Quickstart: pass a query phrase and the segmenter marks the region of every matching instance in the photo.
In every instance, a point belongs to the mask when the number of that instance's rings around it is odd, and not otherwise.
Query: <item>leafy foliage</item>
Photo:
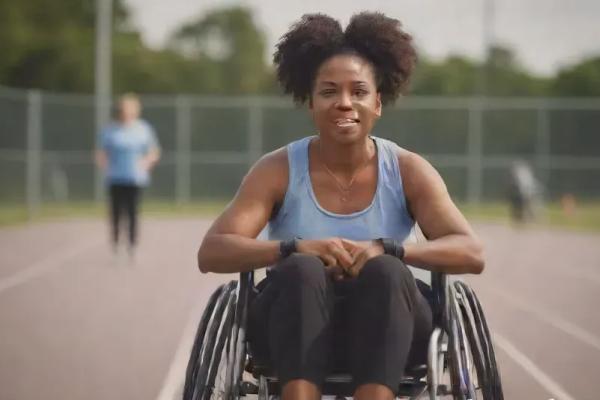
[[[113,87],[115,92],[134,91],[145,93],[257,94],[278,92],[272,69],[267,63],[265,35],[254,21],[250,9],[239,6],[215,9],[176,29],[165,49],[152,49],[146,46],[130,21],[130,13],[122,0],[113,0]],[[58,0],[50,3],[39,0],[0,0],[0,39],[2,54],[0,61],[0,85],[24,88],[35,88],[64,92],[92,92],[94,83],[94,44],[95,0]],[[438,62],[422,59],[413,80],[412,93],[427,95],[470,95],[483,93],[493,96],[600,96],[600,57],[591,58],[561,70],[555,78],[538,78],[520,66],[515,55],[508,47],[496,46],[491,49],[485,62],[479,63],[457,54]]]

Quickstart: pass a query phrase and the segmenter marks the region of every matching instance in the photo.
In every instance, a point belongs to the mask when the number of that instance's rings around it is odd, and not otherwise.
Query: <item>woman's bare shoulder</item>
[[[244,180],[249,181],[256,185],[260,185],[263,189],[273,192],[276,198],[282,198],[287,188],[288,182],[288,170],[289,172],[287,149],[286,147],[282,147],[262,156],[253,166]]]
[[[437,171],[427,159],[415,152],[402,148],[398,148],[397,153],[398,160],[402,181],[405,191],[409,195],[414,192],[420,192],[425,188],[432,186],[436,186],[443,185],[443,181]]]

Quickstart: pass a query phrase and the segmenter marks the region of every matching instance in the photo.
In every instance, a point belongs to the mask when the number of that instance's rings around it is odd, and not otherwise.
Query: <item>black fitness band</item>
[[[402,260],[404,257],[405,250],[403,246],[399,240],[386,238],[379,239],[383,247],[385,254],[391,255]]]
[[[285,240],[281,241],[279,247],[279,251],[280,259],[286,258],[297,251],[297,238],[292,238],[294,239]]]

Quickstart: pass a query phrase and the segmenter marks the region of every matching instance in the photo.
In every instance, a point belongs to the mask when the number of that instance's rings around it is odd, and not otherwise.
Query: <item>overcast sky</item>
[[[421,51],[430,57],[440,59],[451,53],[459,53],[476,58],[482,57],[484,47],[482,18],[484,0],[268,0],[191,0],[125,0],[133,13],[135,24],[141,31],[145,41],[151,46],[160,47],[171,32],[181,24],[211,9],[236,4],[243,4],[252,8],[257,24],[267,35],[269,55],[272,51],[278,39],[302,14],[310,12],[323,12],[341,20],[345,26],[352,14],[366,9],[380,11],[401,20],[406,30],[413,35]],[[533,72],[544,75],[551,75],[559,68],[576,62],[587,56],[600,54],[600,0],[495,0],[493,8],[495,16],[491,31],[495,40],[516,50],[520,62]]]

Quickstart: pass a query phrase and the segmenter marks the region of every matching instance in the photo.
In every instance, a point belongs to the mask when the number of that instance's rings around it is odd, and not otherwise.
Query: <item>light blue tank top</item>
[[[405,241],[415,223],[408,213],[402,183],[397,154],[398,147],[395,143],[385,139],[373,137],[377,149],[378,165],[378,179],[376,191],[372,203],[363,210],[349,214],[338,214],[327,211],[319,205],[310,180],[308,152],[310,142],[315,136],[303,138],[287,145],[289,171],[289,182],[284,200],[278,212],[268,225],[268,238],[272,240],[283,240],[299,237],[305,239],[318,239],[330,237],[340,237],[359,241],[380,238],[393,238]]]

